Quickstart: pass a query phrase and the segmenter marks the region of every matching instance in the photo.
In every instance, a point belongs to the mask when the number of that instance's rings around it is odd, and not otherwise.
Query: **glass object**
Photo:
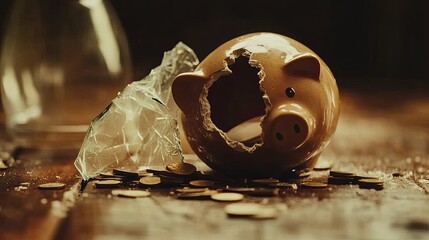
[[[171,86],[175,77],[180,73],[193,71],[199,62],[197,57],[193,51],[183,43],[178,43],[172,50],[165,53],[161,65],[154,69],[143,79],[129,84],[91,124],[76,160],[75,165],[85,181],[104,171],[114,168],[119,168],[136,171],[149,167],[164,167],[169,163],[181,161],[183,158],[178,129],[179,110],[172,97]]]
[[[131,79],[131,64],[126,36],[114,11],[108,1],[98,0],[15,0],[4,37],[0,66],[1,94],[6,120],[6,128],[18,144],[24,147],[49,148],[78,148],[92,119],[107,106],[117,94]]]

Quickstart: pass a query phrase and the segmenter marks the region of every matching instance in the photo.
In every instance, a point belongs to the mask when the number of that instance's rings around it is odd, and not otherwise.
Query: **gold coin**
[[[54,183],[50,183],[40,184],[38,187],[38,188],[43,189],[61,189],[65,187],[65,184],[64,183],[60,183],[56,182]]]
[[[95,186],[98,188],[106,188],[115,187],[119,186],[122,182],[118,180],[100,180],[95,182]]]
[[[150,176],[146,176],[148,177],[142,177],[139,181],[141,184],[146,185],[157,185],[161,183],[161,181],[160,177]]]
[[[326,183],[316,182],[302,182],[300,186],[308,188],[323,188],[327,187],[327,184]]]
[[[234,203],[226,205],[224,209],[227,214],[231,216],[252,216],[257,214],[260,213],[262,206],[262,205],[255,203]]]
[[[146,197],[150,196],[152,194],[148,191],[136,190],[126,190],[116,189],[118,190],[113,190],[111,191],[112,195],[116,196],[125,197],[133,198]]]
[[[116,175],[110,172],[105,172],[98,174],[101,176],[99,177],[114,178],[122,178],[124,177],[120,175]]]
[[[212,195],[211,196],[212,199],[216,201],[229,202],[236,201],[240,201],[244,198],[243,194],[238,193],[234,193],[230,192],[231,193],[219,193]]]
[[[327,170],[331,169],[332,165],[330,162],[326,161],[318,161],[314,167],[313,169],[315,170],[324,171],[322,170]]]
[[[209,190],[208,188],[190,188],[184,187],[186,188],[182,188],[176,189],[176,192],[181,193],[198,193],[203,192]]]
[[[167,170],[179,175],[191,175],[195,173],[196,171],[196,167],[193,165],[188,163],[182,162],[178,162],[174,163],[168,164],[166,168]]]
[[[372,178],[370,179],[361,179],[357,182],[360,183],[376,184],[381,184],[385,183],[383,181],[378,179],[379,178]]]
[[[209,180],[193,180],[188,183],[191,185],[197,187],[209,187],[214,185],[214,182]]]
[[[277,179],[272,178],[269,178],[265,179],[256,179],[250,180],[254,183],[263,184],[268,184],[277,183],[280,181]]]
[[[299,173],[298,177],[301,178],[306,178],[310,176],[311,175],[311,171],[306,171]]]
[[[215,190],[206,190],[202,192],[186,193],[181,193],[177,194],[177,197],[181,199],[205,199],[210,197],[213,195],[219,193]]]
[[[354,173],[342,171],[336,171],[330,170],[329,175],[335,177],[354,177],[355,175]]]
[[[340,185],[345,185],[352,184],[354,180],[352,179],[354,178],[344,177],[346,178],[340,177],[335,177],[329,176],[328,178],[328,182],[329,184]]]

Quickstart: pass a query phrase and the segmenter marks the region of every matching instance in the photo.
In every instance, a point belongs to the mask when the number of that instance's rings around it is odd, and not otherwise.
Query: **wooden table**
[[[213,239],[385,239],[429,239],[429,97],[427,93],[375,92],[368,91],[352,92],[342,91],[342,112],[335,137],[321,158],[334,162],[333,169],[378,176],[384,180],[385,188],[381,191],[362,189],[355,185],[331,185],[323,189],[307,189],[303,188],[284,190],[276,197],[246,197],[243,201],[260,203],[278,208],[281,214],[277,219],[265,220],[254,220],[242,218],[229,218],[224,211],[225,203],[208,200],[180,200],[169,193],[175,188],[151,189],[152,197],[136,199],[113,197],[108,189],[96,189],[91,182],[79,193],[80,179],[73,165],[78,150],[56,152],[50,151],[24,150],[17,152],[16,159],[20,159],[14,167],[0,171],[0,239]],[[58,181],[68,184],[64,190],[38,190],[39,183]],[[329,171],[314,171],[307,180],[325,180]],[[394,172],[402,176],[393,177]],[[304,179],[297,179],[298,184]]]

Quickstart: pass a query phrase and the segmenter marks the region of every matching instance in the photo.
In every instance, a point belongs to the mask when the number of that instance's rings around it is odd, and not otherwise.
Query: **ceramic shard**
[[[75,162],[75,166],[85,180],[95,176],[104,171],[114,168],[122,168],[130,170],[136,170],[146,167],[164,166],[172,161],[181,161],[183,157],[178,130],[178,121],[179,111],[171,95],[171,86],[174,79],[180,73],[193,71],[199,62],[194,52],[183,43],[179,43],[170,51],[165,53],[161,65],[154,69],[144,79],[129,84],[112,102],[109,106],[92,121]]]

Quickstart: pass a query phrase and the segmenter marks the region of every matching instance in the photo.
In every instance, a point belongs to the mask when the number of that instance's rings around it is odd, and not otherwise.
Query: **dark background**
[[[214,49],[227,40],[246,33],[262,31],[274,32],[289,36],[305,44],[323,58],[335,75],[340,88],[365,89],[369,88],[382,89],[414,88],[419,89],[429,88],[429,1],[421,0],[357,0],[353,1],[335,0],[313,1],[305,0],[273,1],[269,0],[252,2],[248,1],[221,0],[211,1],[162,1],[110,0],[120,19],[127,35],[134,65],[134,79],[138,80],[146,75],[150,69],[158,65],[164,51],[171,49],[178,41],[182,41],[194,49],[201,60]],[[1,0],[0,7],[1,34],[7,22],[8,10],[14,0]]]

